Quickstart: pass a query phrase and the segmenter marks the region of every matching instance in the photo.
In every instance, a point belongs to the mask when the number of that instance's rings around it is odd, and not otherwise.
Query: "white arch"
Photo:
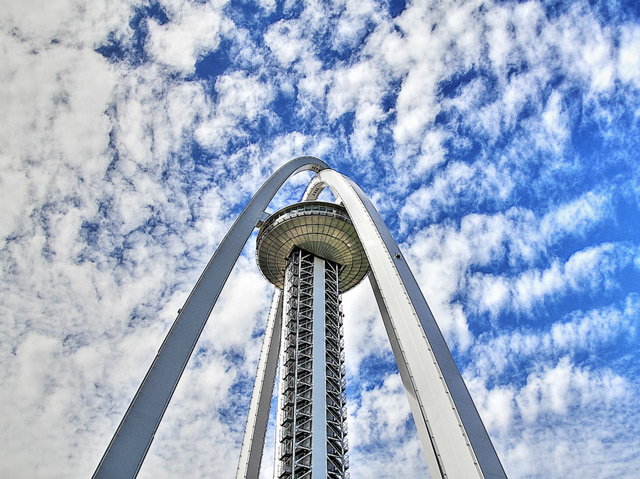
[[[264,218],[267,205],[288,177],[302,170],[312,170],[318,173],[305,193],[305,199],[314,199],[327,185],[342,200],[353,222],[371,265],[370,279],[409,400],[432,477],[458,479],[481,478],[507,478],[444,339],[414,278],[384,222],[370,201],[353,181],[328,167],[319,159],[306,156],[293,159],[274,172],[249,202],[221,243],[197,282],[166,337],[95,471],[93,478],[135,478],[184,369],[229,274],[252,231]],[[257,474],[268,417],[268,406],[279,348],[278,335],[279,321],[270,319],[261,354],[238,474],[247,478]],[[272,310],[278,310],[280,297],[275,295]]]
[[[506,478],[506,475],[452,356],[414,277],[405,261],[395,241],[372,203],[352,180],[331,169],[324,169],[313,178],[303,197],[304,201],[316,200],[324,188],[329,187],[346,208],[363,245],[371,267],[369,277],[401,376],[432,477],[441,479]],[[245,432],[237,478],[257,478],[267,418],[250,412]],[[274,359],[279,354],[279,344],[272,340],[274,332],[266,332],[249,411],[257,411],[259,403],[270,399],[265,397],[266,391],[272,390],[275,371]],[[278,325],[270,319],[269,323],[275,329]],[[271,364],[271,370],[262,365]],[[252,434],[260,435],[254,440]]]
[[[507,478],[504,470],[440,330],[416,282],[395,241],[372,203],[353,181],[334,170],[327,169],[318,173],[305,191],[304,200],[315,200],[325,187],[329,187],[337,198],[341,199],[350,216],[367,255],[371,268],[369,277],[409,401],[414,419],[432,477],[461,479],[482,478]]]
[[[272,396],[274,387],[280,349],[283,308],[283,298],[282,291],[276,288],[274,293],[261,348],[253,391],[250,403],[236,475],[237,479],[252,478],[257,479],[259,474],[270,410]]]
[[[310,170],[317,172],[329,166],[315,157],[303,156],[289,161],[276,170],[259,189],[236,220],[214,253],[180,311],[127,410],[95,471],[92,479],[132,479],[136,477],[152,442],[156,431],[194,348],[223,287],[245,244],[254,229],[264,217],[264,212],[273,197],[288,177],[301,171]]]

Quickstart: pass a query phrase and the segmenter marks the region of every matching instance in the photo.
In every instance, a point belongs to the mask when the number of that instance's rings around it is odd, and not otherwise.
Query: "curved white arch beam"
[[[136,477],[170,400],[208,318],[233,267],[251,233],[262,218],[266,208],[275,194],[290,176],[304,170],[320,171],[329,167],[324,161],[304,155],[286,163],[273,173],[252,198],[220,244],[194,287],[166,337],[103,456],[93,476],[94,479],[127,479]]]
[[[254,383],[254,387],[251,399],[236,476],[237,479],[244,479],[248,478],[257,479],[259,474],[274,387],[280,349],[283,309],[283,297],[282,290],[275,288],[270,311],[265,330]]]
[[[304,200],[314,200],[326,186],[330,187],[335,196],[341,199],[350,216],[367,255],[371,267],[369,278],[379,306],[404,386],[406,390],[414,419],[432,477],[442,479],[503,478],[507,477],[443,336],[415,280],[396,243],[373,204],[353,181],[334,170],[327,169],[318,173],[305,192]]]

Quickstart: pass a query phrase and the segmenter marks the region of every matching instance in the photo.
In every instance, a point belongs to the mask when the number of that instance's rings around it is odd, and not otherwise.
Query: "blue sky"
[[[633,478],[640,469],[640,356],[637,345],[640,314],[640,4],[634,1],[515,2],[501,1],[206,1],[35,0],[5,4],[0,18],[0,272],[0,376],[2,477],[25,478],[88,478],[98,462],[167,331],[211,254],[249,198],[275,168],[297,155],[315,155],[355,180],[376,204],[403,251],[448,342],[510,478]],[[169,407],[139,477],[233,477],[272,289],[256,269],[252,236],[228,282]],[[366,283],[345,296],[351,477],[426,477],[426,465],[372,293]],[[272,210],[299,199],[310,176],[303,174],[292,179],[273,201]],[[273,431],[269,430],[263,463],[263,478],[272,472]]]

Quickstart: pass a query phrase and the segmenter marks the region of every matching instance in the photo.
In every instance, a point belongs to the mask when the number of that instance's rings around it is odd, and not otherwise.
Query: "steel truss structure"
[[[343,318],[342,307],[339,284],[340,266],[329,261],[325,261],[325,299],[326,369],[326,412],[327,454],[327,479],[348,478],[349,459],[347,453],[349,448],[347,434],[346,373],[345,366]]]
[[[281,344],[280,375],[276,437],[278,442],[276,449],[277,463],[274,476],[278,479],[309,478],[313,475],[333,479],[348,477],[345,376],[341,299],[339,285],[340,265],[297,248],[290,255],[285,275],[284,323]],[[317,311],[323,316],[318,318]]]
[[[387,227],[371,202],[353,181],[328,167],[323,161],[312,157],[299,157],[283,165],[261,187],[238,218],[217,249],[181,310],[122,420],[94,474],[94,478],[133,478],[137,475],[158,426],[201,332],[229,274],[252,231],[268,219],[265,209],[285,180],[298,171],[311,170],[317,173],[304,195],[304,201],[314,201],[325,187],[329,187],[346,209],[360,240],[370,268],[368,277],[378,304],[409,402],[432,478],[443,479],[503,478],[507,477],[460,373],[417,283]],[[288,330],[282,325],[283,293],[276,288],[261,351],[238,468],[238,477],[254,478],[258,477],[282,335]],[[329,474],[328,470],[313,475],[322,478]],[[311,454],[312,472],[316,470]],[[295,474],[294,455],[291,470]],[[324,407],[328,419],[329,407]],[[345,375],[339,365],[341,378]],[[328,453],[330,443],[325,441]],[[290,447],[294,452],[295,440]]]

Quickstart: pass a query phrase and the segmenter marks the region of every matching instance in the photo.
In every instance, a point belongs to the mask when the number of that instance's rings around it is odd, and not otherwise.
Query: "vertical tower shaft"
[[[297,248],[289,256],[285,274],[283,322],[281,349],[281,362],[276,435],[277,439],[275,477],[279,479],[308,478],[348,478],[345,378],[340,287],[340,265]]]

